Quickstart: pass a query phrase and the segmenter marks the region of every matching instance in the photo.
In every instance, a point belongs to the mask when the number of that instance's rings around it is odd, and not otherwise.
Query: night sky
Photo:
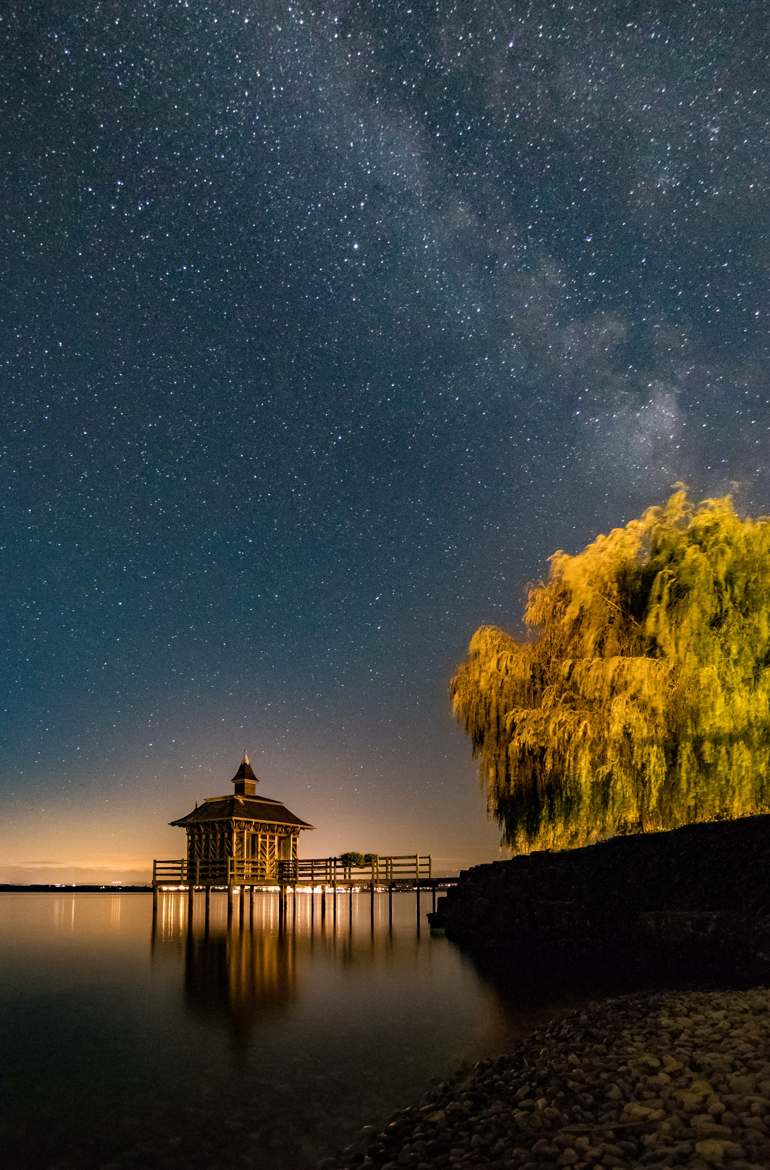
[[[204,797],[226,791],[245,746],[266,792],[318,827],[300,843],[305,857],[342,851],[431,852],[444,870],[498,855],[467,741],[448,713],[447,682],[474,628],[486,620],[517,629],[527,582],[544,575],[553,549],[578,550],[597,532],[625,522],[683,478],[697,496],[733,490],[743,509],[770,508],[768,358],[770,83],[767,5],[759,0],[584,4],[393,0],[315,4],[235,0],[5,0],[0,15],[0,460],[0,624],[0,880],[147,877],[152,856],[181,856],[184,836],[166,824]]]

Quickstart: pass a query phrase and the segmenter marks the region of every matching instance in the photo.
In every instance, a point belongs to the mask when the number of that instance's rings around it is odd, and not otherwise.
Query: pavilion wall
[[[197,861],[210,865],[221,862],[223,876],[227,876],[227,864],[229,859],[255,863],[264,878],[277,877],[278,862],[282,860],[296,860],[298,853],[298,830],[290,826],[269,824],[245,820],[213,821],[187,825],[187,860],[192,868]]]

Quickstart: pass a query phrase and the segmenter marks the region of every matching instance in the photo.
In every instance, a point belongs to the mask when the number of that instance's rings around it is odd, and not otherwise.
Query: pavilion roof
[[[242,820],[249,820],[265,823],[284,824],[304,829],[313,829],[312,825],[298,817],[278,801],[262,796],[229,795],[209,798],[185,816],[169,823],[173,826],[185,826],[203,822]]]

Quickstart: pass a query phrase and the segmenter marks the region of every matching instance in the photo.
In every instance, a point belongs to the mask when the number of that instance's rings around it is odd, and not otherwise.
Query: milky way
[[[624,522],[683,478],[697,496],[734,489],[743,507],[767,510],[770,89],[768,18],[763,3],[646,4],[376,3],[31,2],[9,0],[0,16],[0,209],[1,546],[4,584],[0,777],[0,860],[37,866],[118,865],[126,873],[179,843],[164,823],[221,789],[247,745],[267,790],[318,826],[312,849],[429,849],[453,866],[495,853],[467,744],[448,716],[447,681],[472,629],[486,619],[516,628],[526,583],[542,575],[554,548],[579,549],[595,532]]]

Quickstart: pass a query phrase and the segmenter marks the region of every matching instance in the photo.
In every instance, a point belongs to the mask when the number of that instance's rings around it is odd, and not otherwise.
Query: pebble
[[[597,1002],[534,1031],[517,1049],[504,1056],[478,1061],[471,1072],[463,1072],[427,1091],[417,1106],[401,1110],[382,1127],[366,1126],[358,1142],[319,1164],[326,1170],[525,1170],[705,1170],[767,1170],[770,1163],[770,989],[754,988],[749,990],[664,992],[630,995]]]

